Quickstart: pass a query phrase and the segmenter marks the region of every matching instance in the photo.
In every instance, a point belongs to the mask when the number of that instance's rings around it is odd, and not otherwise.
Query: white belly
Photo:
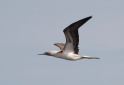
[[[59,58],[60,58],[68,60],[78,60],[82,58],[80,56],[73,53],[58,53],[53,56]]]

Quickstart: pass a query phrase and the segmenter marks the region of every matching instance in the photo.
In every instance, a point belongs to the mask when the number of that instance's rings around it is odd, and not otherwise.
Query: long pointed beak
[[[48,53],[46,51],[45,53],[37,54],[38,55],[48,55]]]
[[[44,55],[44,53],[40,54],[36,54],[39,55]]]

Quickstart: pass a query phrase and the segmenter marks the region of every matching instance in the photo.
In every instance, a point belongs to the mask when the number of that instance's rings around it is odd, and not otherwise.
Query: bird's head
[[[45,55],[49,56],[53,56],[59,51],[50,51],[46,52],[39,54],[37,55]]]

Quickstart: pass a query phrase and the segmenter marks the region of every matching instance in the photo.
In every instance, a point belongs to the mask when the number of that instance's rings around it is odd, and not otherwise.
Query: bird
[[[53,44],[61,49],[58,51],[54,51],[56,50],[48,51],[37,55],[43,55],[52,56],[56,58],[59,58],[67,60],[74,61],[84,59],[100,59],[99,57],[89,56],[78,54],[79,50],[79,46],[78,48],[79,42],[79,36],[78,29],[83,25],[89,20],[93,17],[91,16],[84,18],[73,23],[66,27],[63,31],[66,39],[66,43],[65,44],[63,43],[55,43]]]

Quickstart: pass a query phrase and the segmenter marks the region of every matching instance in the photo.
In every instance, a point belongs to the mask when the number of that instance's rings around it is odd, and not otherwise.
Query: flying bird
[[[39,55],[43,55],[52,56],[58,58],[69,60],[76,61],[74,60],[87,59],[100,59],[100,58],[92,56],[87,56],[78,54],[79,50],[79,46],[78,48],[79,42],[79,36],[78,29],[90,19],[92,18],[92,16],[88,16],[90,17],[87,17],[78,21],[73,23],[67,27],[63,30],[64,34],[65,34],[66,42],[65,44],[61,43],[55,43],[54,45],[60,48],[60,51],[51,51],[45,52],[41,54],[37,54]]]

